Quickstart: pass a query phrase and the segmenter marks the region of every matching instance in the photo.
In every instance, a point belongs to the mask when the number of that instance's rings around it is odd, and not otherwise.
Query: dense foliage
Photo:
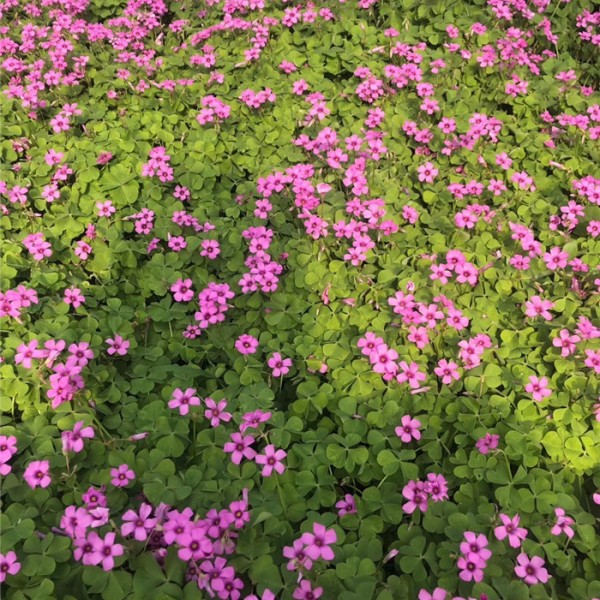
[[[600,14],[586,0],[362,0],[303,2],[259,0],[32,0],[0,1],[1,114],[0,468],[2,502],[0,572],[4,598],[78,600],[237,598],[424,600],[590,600],[600,597],[600,439],[598,302],[600,287]]]

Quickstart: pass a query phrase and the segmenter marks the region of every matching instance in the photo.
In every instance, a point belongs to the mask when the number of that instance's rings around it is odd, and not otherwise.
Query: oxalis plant
[[[2,261],[0,267],[0,583],[6,600],[152,600],[217,598],[221,600],[592,600],[600,598],[600,323],[598,311],[600,284],[600,12],[592,2],[553,0],[200,0],[1,0],[0,5],[0,205]]]

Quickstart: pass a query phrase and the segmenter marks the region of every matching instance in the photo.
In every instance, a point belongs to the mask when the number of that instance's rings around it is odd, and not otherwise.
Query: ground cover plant
[[[188,0],[1,0],[0,5],[1,162],[0,375],[0,585],[7,600],[164,599],[590,600],[600,598],[600,329],[598,319],[600,244],[600,11],[586,0],[348,0],[344,1]]]

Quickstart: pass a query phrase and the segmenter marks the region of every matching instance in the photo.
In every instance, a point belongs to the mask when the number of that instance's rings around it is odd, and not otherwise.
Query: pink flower
[[[255,354],[259,345],[259,341],[252,336],[247,334],[243,334],[236,340],[235,344],[235,348],[242,354]]]
[[[117,354],[123,356],[127,354],[130,343],[129,341],[125,340],[119,335],[115,335],[115,339],[106,339],[105,341],[108,345],[107,354],[112,355]]]
[[[200,253],[201,256],[204,256],[212,260],[216,259],[221,252],[219,243],[215,240],[203,240],[201,243],[201,247],[202,249]]]
[[[576,344],[582,339],[577,335],[571,335],[568,329],[561,329],[558,336],[553,339],[552,343],[554,347],[561,348],[561,356],[566,357],[573,353],[576,349]]]
[[[12,456],[17,453],[17,438],[14,436],[10,436],[0,435],[0,476],[7,476],[11,471],[11,466],[7,464],[9,460],[11,460]]]
[[[561,508],[555,508],[555,514],[557,519],[554,525],[551,530],[551,534],[557,536],[561,534],[561,533],[565,533],[569,539],[574,538],[574,529],[570,526],[575,523],[574,519],[566,515],[565,510]]]
[[[383,343],[383,339],[377,336],[371,332],[367,332],[364,337],[359,339],[357,343],[357,347],[362,350],[361,351],[363,355],[368,356],[376,350],[377,346]]]
[[[66,431],[62,433],[63,452],[73,452],[78,453],[82,451],[84,446],[84,439],[93,439],[95,435],[94,430],[91,426],[85,427],[84,421],[77,421],[71,431]]]
[[[418,600],[446,600],[448,592],[445,589],[438,587],[431,593],[424,589],[421,589],[419,593]]]
[[[420,182],[433,183],[433,182],[439,171],[431,162],[428,162],[423,165],[419,166],[417,170],[418,172],[418,178]]]
[[[178,555],[181,560],[188,561],[192,559],[196,561],[202,559],[207,558],[213,551],[213,544],[207,536],[206,527],[199,524],[196,524],[186,531],[179,535],[177,542],[180,547],[178,551]]]
[[[350,494],[346,494],[343,499],[339,500],[335,505],[338,510],[338,516],[340,517],[344,516],[348,514],[356,514],[356,506],[354,497]]]
[[[123,516],[124,523],[121,528],[121,533],[124,537],[132,534],[137,541],[145,541],[156,526],[158,520],[155,518],[150,518],[152,511],[152,506],[143,502],[140,507],[139,514],[132,510],[126,511]]]
[[[110,474],[112,478],[111,481],[112,485],[116,487],[126,487],[129,483],[135,479],[135,474],[133,470],[131,470],[127,464],[123,464],[118,467],[111,469]]]
[[[285,467],[281,461],[288,455],[283,449],[276,450],[274,444],[268,444],[264,450],[264,455],[260,454],[255,457],[255,462],[263,467],[261,474],[263,477],[267,477],[271,476],[273,470],[280,474],[281,474],[285,471]]]
[[[206,409],[204,414],[207,419],[210,419],[210,423],[213,428],[219,426],[220,422],[229,422],[233,416],[230,413],[225,411],[227,404],[227,400],[224,399],[216,403],[212,398],[208,397],[203,400],[206,407]]]
[[[447,385],[451,384],[453,380],[457,380],[461,378],[458,370],[458,366],[455,362],[451,361],[449,362],[443,359],[438,362],[438,367],[434,368],[434,372],[437,376],[442,378],[442,383]]]
[[[413,439],[418,440],[421,438],[421,433],[419,430],[421,423],[419,420],[415,419],[408,415],[404,415],[401,420],[401,425],[395,428],[395,432],[398,437],[400,437],[401,441],[405,443],[410,443]]]
[[[293,598],[296,600],[316,600],[321,597],[323,591],[323,587],[318,587],[313,589],[309,580],[304,579],[300,581],[299,587],[296,588],[293,593]]]
[[[505,514],[501,513],[499,516],[503,524],[494,529],[494,533],[497,539],[501,541],[508,537],[509,545],[514,548],[517,548],[521,546],[521,542],[527,537],[527,530],[518,526],[520,521],[520,517],[517,513],[512,519]]]
[[[23,477],[27,484],[33,489],[39,486],[39,487],[46,488],[51,484],[51,478],[49,473],[50,469],[50,465],[48,461],[44,460],[45,461],[34,461],[30,463],[25,470]]]
[[[26,368],[31,368],[33,359],[38,359],[46,357],[46,351],[37,348],[38,344],[38,340],[33,339],[27,344],[22,344],[17,347],[17,351],[15,357],[15,364],[22,364]]]
[[[65,290],[64,295],[64,302],[73,306],[75,309],[85,302],[85,298],[81,292],[81,290],[77,288],[70,288]]]
[[[108,200],[104,202],[97,202],[96,207],[98,210],[98,216],[103,217],[109,217],[117,211],[110,200]]]
[[[552,320],[554,316],[548,311],[554,307],[554,303],[548,300],[544,300],[539,296],[535,295],[530,300],[525,303],[526,309],[525,315],[533,318],[540,316],[546,320]]]
[[[476,444],[476,448],[480,451],[480,453],[485,455],[489,453],[491,449],[495,449],[498,447],[499,439],[499,435],[495,434],[486,433],[484,437],[477,440]]]
[[[242,417],[242,422],[240,425],[240,432],[244,432],[246,429],[251,428],[257,429],[261,423],[267,422],[271,418],[272,414],[271,412],[264,412],[259,409],[249,413],[245,413]]]
[[[325,526],[318,523],[313,523],[313,533],[304,533],[299,540],[306,546],[305,551],[307,556],[314,561],[320,558],[327,561],[334,559],[334,552],[329,546],[336,543],[337,539],[337,535],[334,529],[327,530]]]
[[[271,357],[268,361],[268,365],[272,370],[273,377],[278,377],[286,375],[289,371],[292,364],[292,360],[288,358],[283,359],[281,355],[276,352]]]
[[[179,408],[180,415],[184,416],[188,414],[190,406],[200,406],[200,399],[196,395],[196,390],[192,388],[187,388],[185,392],[178,388],[173,391],[172,398],[168,403],[169,408],[174,409]]]
[[[251,435],[245,436],[237,432],[230,435],[232,441],[225,444],[223,448],[224,452],[232,454],[231,459],[234,464],[239,465],[244,457],[249,460],[253,460],[257,454],[255,450],[250,447],[255,441]]]
[[[535,556],[531,559],[524,553],[520,553],[517,557],[517,562],[518,564],[515,568],[516,575],[522,579],[529,585],[534,585],[540,583],[546,583],[549,579],[548,571],[544,567],[545,562],[541,557]]]
[[[548,385],[548,379],[545,377],[538,378],[537,376],[529,376],[529,382],[525,386],[525,391],[532,394],[533,400],[539,402],[550,396],[552,392]]]
[[[174,300],[177,302],[188,302],[192,300],[194,296],[194,292],[192,288],[192,279],[179,279],[170,287],[170,291],[174,293]]]
[[[307,555],[305,551],[305,544],[300,539],[293,541],[293,546],[285,546],[283,549],[283,556],[289,559],[287,566],[286,565],[287,570],[292,571],[302,568],[309,571],[313,566],[313,562]]]
[[[422,512],[426,512],[428,508],[428,494],[425,483],[419,481],[409,481],[404,487],[401,494],[409,501],[402,505],[403,511],[411,515],[417,508]]]
[[[114,568],[114,557],[123,555],[124,551],[123,546],[115,543],[115,533],[111,532],[107,533],[103,540],[96,532],[92,531],[86,540],[92,545],[92,551],[89,558],[91,565],[97,565],[101,564],[104,571],[108,571]]]
[[[488,544],[487,538],[482,534],[478,534],[468,531],[464,533],[464,540],[460,545],[460,552],[467,558],[471,553],[476,555],[486,563],[492,556],[492,552],[487,548]]]
[[[471,553],[466,556],[461,556],[458,560],[457,565],[460,570],[459,577],[462,581],[468,582],[470,581],[481,582],[484,577],[484,571],[486,563],[479,555]]]
[[[88,511],[87,508],[71,505],[66,508],[60,522],[60,528],[63,529],[66,534],[73,539],[84,537],[88,528],[92,525],[93,518]]]
[[[595,351],[590,349],[586,349],[585,352],[586,358],[584,362],[584,365],[594,370],[596,374],[600,374],[600,351]]]
[[[567,252],[563,251],[558,247],[554,247],[548,252],[543,255],[543,259],[548,269],[553,270],[565,268],[569,259],[569,256]]]
[[[398,383],[408,382],[411,388],[416,389],[420,387],[420,382],[426,380],[426,375],[419,370],[419,365],[414,362],[409,365],[404,361],[401,361],[398,365],[401,371],[396,377]]]
[[[18,573],[21,568],[21,564],[17,560],[17,556],[14,551],[10,551],[5,554],[0,553],[0,583],[4,582],[8,574],[13,575]]]

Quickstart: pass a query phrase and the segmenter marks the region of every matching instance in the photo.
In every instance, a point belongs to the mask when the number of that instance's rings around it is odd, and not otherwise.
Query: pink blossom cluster
[[[285,8],[283,16],[281,20],[282,25],[290,28],[299,23],[312,23],[316,22],[318,17],[326,21],[334,19],[334,14],[329,8],[325,7],[321,8],[317,11],[313,3],[308,3],[305,9],[301,5]]]
[[[412,480],[403,487],[402,494],[407,501],[402,507],[404,512],[411,514],[417,509],[424,513],[428,510],[428,501],[439,502],[448,499],[448,489],[447,482],[443,475],[439,474],[429,473],[425,481],[417,480]]]
[[[173,173],[173,169],[170,165],[171,156],[167,154],[166,147],[158,146],[152,149],[149,153],[149,158],[148,162],[142,165],[142,177],[157,177],[162,183],[166,182],[173,181],[174,177]]]
[[[460,554],[457,565],[460,571],[459,578],[464,581],[468,582],[472,581],[477,582],[481,582],[484,577],[484,571],[487,565],[487,561],[491,558],[492,552],[487,548],[488,544],[487,538],[482,534],[478,534],[468,531],[464,533],[464,540],[460,545]]]
[[[527,252],[530,258],[534,258],[542,255],[543,251],[541,243],[535,239],[533,231],[529,228],[523,225],[511,222],[509,222],[509,227],[512,233],[511,235],[511,239],[519,243],[523,251]]]
[[[64,363],[53,364],[67,344],[62,340],[49,340],[45,342],[44,348],[40,348],[38,340],[34,339],[27,343],[19,346],[15,355],[15,364],[21,364],[24,368],[31,369],[34,361],[44,359],[44,365],[51,369],[52,373],[48,379],[50,387],[46,394],[52,402],[52,408],[56,409],[60,405],[73,399],[74,395],[85,386],[84,381],[81,375],[82,370],[94,356],[94,352],[90,348],[87,342],[74,343],[69,345],[66,359]]]
[[[549,229],[555,231],[559,229],[559,227],[569,232],[573,230],[579,223],[581,218],[585,216],[585,207],[572,200],[571,199],[566,205],[560,207],[560,215],[551,215],[549,221]],[[590,222],[591,230],[589,228],[588,231],[594,238],[594,229],[593,222]]]
[[[52,255],[51,244],[47,242],[43,233],[40,232],[34,233],[27,236],[23,239],[23,244],[32,256],[34,260],[39,261],[43,260],[43,259]]]
[[[215,123],[220,124],[230,116],[231,111],[231,107],[223,102],[213,95],[206,95],[201,101],[202,108],[196,118],[196,119],[200,125],[204,125],[208,123]]]
[[[138,510],[128,509],[122,516],[122,524],[119,531],[110,531],[102,537],[97,530],[110,523],[110,510],[104,489],[89,488],[83,495],[84,506],[71,505],[65,509],[60,525],[61,531],[73,540],[75,559],[86,565],[99,565],[107,572],[115,568],[115,559],[125,554],[125,547],[115,539],[119,533],[125,539],[129,538],[141,543],[152,553],[159,564],[163,565],[170,546],[177,548],[178,557],[187,564],[187,580],[196,582],[200,589],[223,600],[239,600],[244,583],[228,563],[225,557],[235,551],[237,532],[250,521],[247,489],[243,491],[242,499],[231,503],[228,507],[220,510],[210,509],[202,520],[188,507],[180,511],[163,504],[156,507],[142,501]]]
[[[331,111],[326,102],[325,97],[321,92],[314,92],[306,96],[305,101],[310,104],[310,108],[304,119],[304,125],[309,126],[317,122],[323,121],[327,116],[331,114]],[[304,81],[295,83],[293,89],[294,93],[301,94],[308,89],[308,84]]]
[[[423,77],[423,73],[417,62],[408,62],[399,66],[390,64],[385,66],[383,72],[384,76],[398,89],[402,89],[406,87],[412,82],[417,82],[421,81]],[[417,58],[422,59],[420,55],[411,53],[410,57],[406,57],[408,60]],[[398,52],[397,48],[393,48],[392,50],[393,54]]]
[[[198,294],[199,310],[195,313],[194,317],[197,322],[200,329],[206,329],[210,326],[225,320],[225,314],[230,308],[228,301],[234,297],[235,295],[228,284],[219,284],[212,282]]]
[[[232,417],[231,413],[226,411],[227,405],[227,400],[223,399],[218,402],[208,396],[203,401],[206,407],[204,415],[210,422],[211,427],[218,427],[223,422],[229,422]],[[173,391],[171,400],[169,401],[168,406],[173,409],[178,408],[181,415],[188,415],[190,406],[200,406],[200,400],[196,395],[196,390],[190,387],[184,391],[178,388]]]
[[[480,219],[489,224],[496,213],[487,205],[475,204],[471,204],[455,214],[454,222],[457,227],[463,229],[473,229]]]
[[[298,571],[299,582],[312,570],[314,563],[318,560],[330,561],[334,559],[335,554],[331,546],[337,542],[337,535],[334,529],[328,529],[322,524],[316,522],[313,523],[312,532],[306,532],[298,539],[293,542],[292,546],[285,546],[283,550],[283,556],[288,559],[287,569],[290,571]],[[303,599],[307,596],[299,596]]]
[[[271,257],[268,251],[273,239],[273,231],[263,226],[249,227],[242,232],[242,236],[248,241],[249,256],[245,260],[245,265],[250,271],[243,274],[238,283],[245,295],[259,290],[265,293],[270,293],[276,291],[278,287],[279,277],[283,271],[283,266]]]
[[[574,179],[571,184],[576,193],[593,204],[600,205],[600,179],[589,175],[579,179]]]
[[[433,263],[430,268],[431,272],[429,278],[433,281],[438,281],[443,285],[447,285],[454,276],[457,283],[465,283],[475,287],[479,280],[479,270],[476,265],[469,262],[460,250],[454,249],[448,251],[445,257],[445,261],[440,263]],[[467,324],[461,323],[455,323],[459,325]],[[447,324],[453,326],[452,322]]]
[[[154,225],[155,212],[147,208],[144,208],[139,212],[125,218],[128,219],[133,219],[135,222],[135,229],[136,233],[146,235],[152,232]]]
[[[266,89],[255,92],[249,88],[245,90],[240,94],[239,99],[250,108],[258,109],[259,108],[268,102],[273,104],[276,100],[276,94],[269,88],[264,88]]]
[[[257,429],[261,423],[267,422],[271,418],[271,413],[258,410],[251,413],[246,413],[242,418],[242,424],[239,431],[230,434],[230,441],[225,444],[223,448],[224,452],[231,455],[231,461],[236,465],[240,465],[243,459],[252,460],[258,465],[262,467],[261,474],[264,477],[270,477],[274,472],[281,474],[285,471],[285,467],[282,461],[286,458],[287,454],[284,450],[278,449],[272,444],[267,444],[263,450],[261,455],[252,447],[256,440],[254,435],[245,433],[249,429]]]
[[[82,111],[78,108],[76,103],[71,104],[65,104],[63,108],[54,118],[50,120],[50,124],[54,133],[60,133],[64,131],[68,131],[71,127],[71,117],[81,115]]]
[[[19,284],[16,289],[10,289],[3,293],[0,291],[0,318],[6,317],[10,317],[20,322],[23,309],[27,308],[33,304],[38,304],[39,300],[36,290]]]
[[[198,54],[190,56],[190,64],[193,66],[200,66],[209,69],[216,65],[216,56],[215,49],[212,45],[206,44],[201,48],[203,54]]]
[[[386,92],[384,82],[376,77],[367,67],[358,67],[353,74],[361,80],[361,83],[357,85],[356,92],[357,96],[365,103],[372,104],[377,100],[385,95]]]
[[[596,46],[600,46],[600,11],[593,12],[585,8],[582,13],[577,16],[576,23],[577,28],[580,30],[578,34],[581,40],[588,42]]]

